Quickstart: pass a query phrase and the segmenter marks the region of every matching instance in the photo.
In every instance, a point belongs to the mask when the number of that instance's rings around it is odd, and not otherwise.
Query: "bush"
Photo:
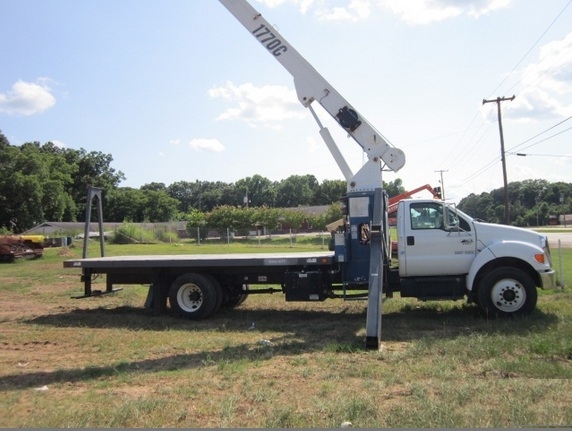
[[[153,232],[145,230],[133,224],[122,224],[116,231],[111,241],[116,244],[144,243],[152,243],[157,242],[156,238]]]
[[[156,234],[157,239],[160,241],[168,243],[176,243],[180,242],[178,234],[175,231],[167,229],[160,229]]]

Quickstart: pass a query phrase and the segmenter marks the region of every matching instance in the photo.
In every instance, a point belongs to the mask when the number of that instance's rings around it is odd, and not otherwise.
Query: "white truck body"
[[[397,172],[405,163],[405,154],[393,146],[378,132],[245,0],[219,0],[253,36],[293,77],[298,97],[303,106],[310,109],[320,128],[320,133],[347,181],[347,194],[343,198],[344,227],[333,235],[330,252],[303,254],[212,256],[132,256],[64,261],[64,267],[81,268],[85,297],[95,296],[91,283],[98,274],[106,274],[106,293],[113,293],[115,284],[151,284],[147,305],[159,312],[165,311],[168,298],[171,310],[191,319],[206,318],[216,313],[221,306],[237,306],[250,294],[282,291],[287,301],[322,301],[328,298],[367,298],[366,348],[379,348],[381,333],[382,296],[391,297],[395,291],[406,297],[415,297],[422,300],[467,298],[489,316],[527,314],[534,310],[537,300],[537,287],[549,288],[553,286],[553,271],[546,237],[527,230],[479,222],[441,201],[405,199],[400,202],[398,208],[398,267],[393,266],[388,222],[389,201],[382,187],[382,171],[388,169]],[[356,174],[351,171],[327,129],[322,126],[312,107],[314,101],[322,106],[362,148],[369,159]],[[260,284],[279,286],[255,289],[249,287]]]
[[[505,257],[513,257],[529,263],[539,274],[546,275],[554,274],[549,257],[539,257],[540,263],[534,256],[543,256],[549,250],[546,236],[527,229],[481,222],[476,220],[459,210],[436,200],[407,199],[400,202],[398,206],[398,250],[399,272],[401,277],[425,275],[445,275],[468,274],[467,289],[472,291],[472,282],[478,269],[494,259]],[[427,221],[423,224],[416,222],[412,214],[418,213],[418,208],[434,208],[437,213],[443,207],[449,209],[449,221],[453,218],[461,220],[460,227],[458,223],[450,223],[448,229],[443,221]]]
[[[398,270],[401,284],[406,284],[410,280],[422,278],[436,282],[454,278],[461,282],[453,292],[460,293],[464,291],[469,298],[478,303],[489,313],[496,312],[506,314],[522,310],[535,308],[536,296],[532,293],[525,294],[522,280],[509,275],[510,271],[526,274],[532,284],[544,288],[552,288],[554,284],[554,276],[547,237],[530,230],[509,226],[486,223],[474,219],[450,205],[434,200],[407,199],[400,202],[398,206],[397,228],[398,232]],[[509,291],[524,291],[519,297],[520,302],[508,301],[511,307],[503,306],[503,301],[496,301],[497,310],[488,310],[484,303],[487,297],[483,292],[487,289],[491,289],[488,296],[498,295],[503,292],[495,292],[495,286],[485,286],[483,282],[490,273],[501,268],[506,272],[500,280],[505,280],[504,288]],[[432,287],[424,283],[415,296],[429,298],[433,296],[430,292],[422,293],[423,288],[431,291]],[[445,291],[437,291],[435,297],[440,295]],[[504,287],[498,285],[497,290]]]

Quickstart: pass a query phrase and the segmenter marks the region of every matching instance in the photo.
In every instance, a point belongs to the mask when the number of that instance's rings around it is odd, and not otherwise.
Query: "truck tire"
[[[229,287],[224,290],[224,295],[223,306],[224,308],[233,309],[239,306],[247,299],[248,295],[247,293],[243,293],[243,286],[241,285],[234,288]]]
[[[248,295],[249,294],[231,294],[226,296],[225,295],[224,307],[229,309],[233,309],[238,307],[247,299]]]
[[[483,313],[488,317],[495,317],[517,315],[527,315],[531,313],[536,306],[537,300],[537,292],[535,284],[532,278],[526,273],[520,269],[507,267],[501,267],[491,271],[481,279],[478,289],[478,303]]]
[[[222,305],[224,299],[224,295],[223,290],[220,283],[219,282],[215,277],[209,274],[205,274],[206,277],[208,277],[212,284],[216,292],[216,303],[214,308],[210,315],[212,315],[218,312],[220,309]]]
[[[197,273],[189,273],[179,276],[172,284],[169,291],[169,301],[171,309],[178,315],[194,320],[204,319],[210,316],[215,310],[219,296],[213,279],[209,276]]]

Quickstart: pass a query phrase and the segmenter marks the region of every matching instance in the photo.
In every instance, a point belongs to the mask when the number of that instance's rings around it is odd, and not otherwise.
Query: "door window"
[[[442,205],[427,203],[420,203],[410,205],[410,213],[411,227],[413,230],[426,229],[444,229],[442,209]]]
[[[470,226],[468,222],[462,218],[458,216],[456,212],[450,207],[441,205],[437,203],[423,202],[425,203],[415,203],[410,206],[410,212],[411,230],[418,230],[435,229],[446,230],[457,227],[453,230],[471,231]],[[446,208],[447,214],[446,221],[443,216],[443,208]],[[448,226],[444,226],[446,222]]]

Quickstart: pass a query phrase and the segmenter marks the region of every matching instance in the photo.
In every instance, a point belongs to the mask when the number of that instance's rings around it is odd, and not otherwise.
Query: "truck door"
[[[443,203],[426,201],[428,202],[412,202],[402,206],[407,213],[402,215],[400,224],[398,258],[400,276],[422,276],[467,274],[475,256],[476,242],[470,223],[457,215],[453,209]]]

